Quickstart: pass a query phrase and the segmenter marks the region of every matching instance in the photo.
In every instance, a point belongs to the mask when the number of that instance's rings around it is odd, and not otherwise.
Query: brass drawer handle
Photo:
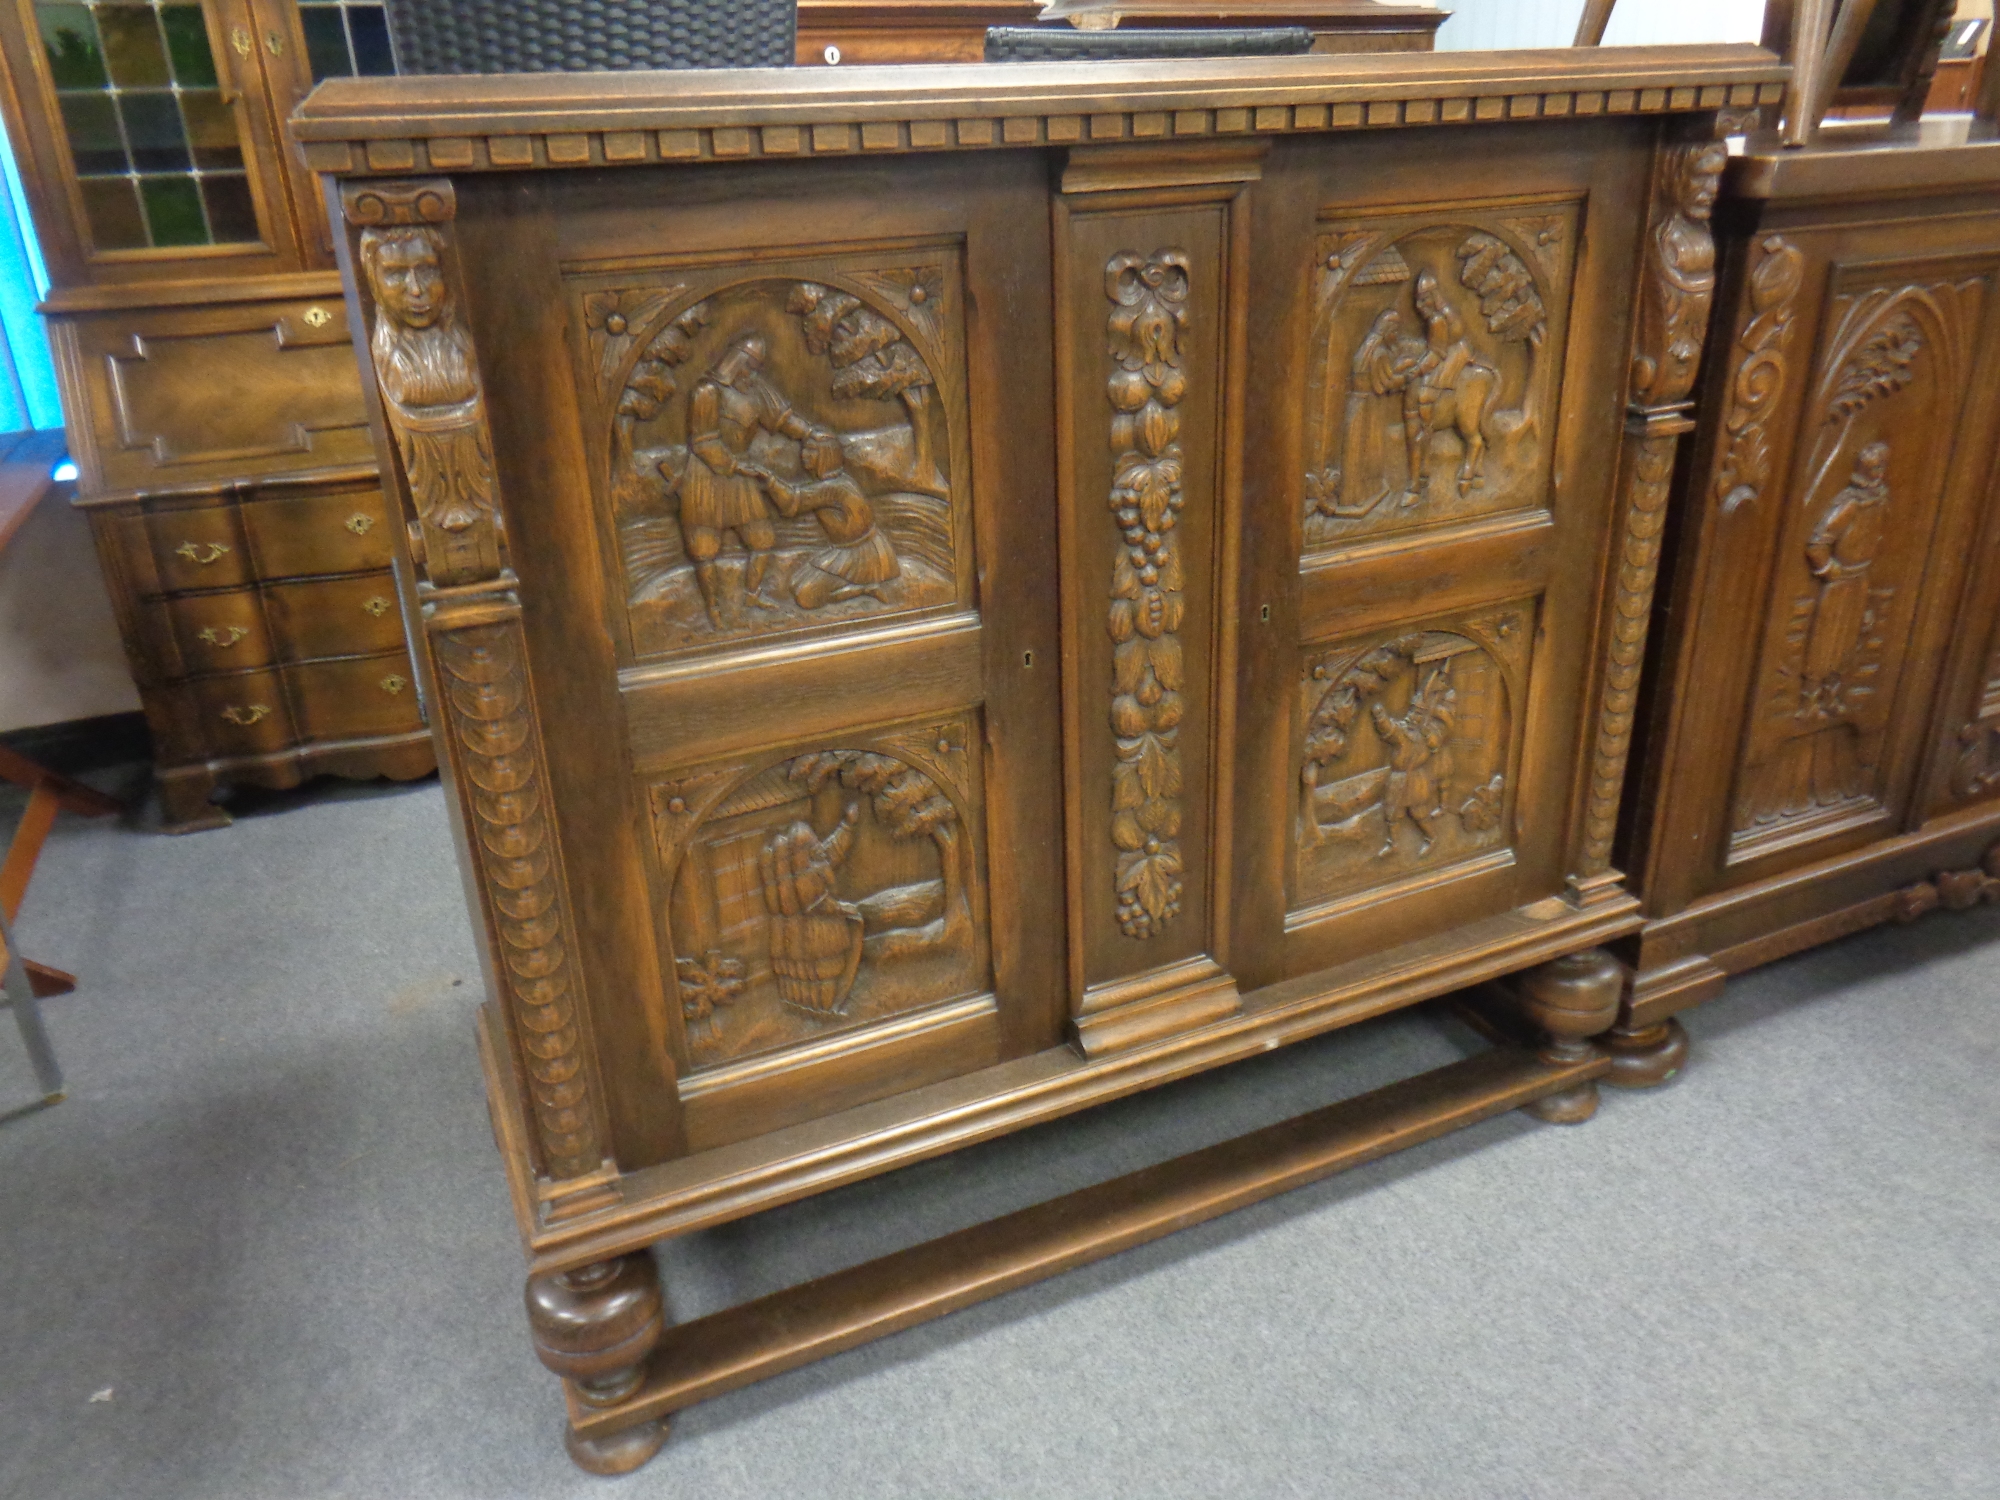
[[[228,706],[221,710],[220,716],[230,723],[245,727],[253,725],[271,714],[272,709],[268,705],[257,704],[242,707]]]
[[[392,601],[384,596],[373,596],[364,602],[363,609],[372,616],[379,618],[386,614],[392,607]]]
[[[393,674],[382,679],[379,685],[386,692],[392,694],[399,694],[408,684],[404,677]]]
[[[229,545],[220,543],[200,544],[190,540],[184,542],[175,550],[176,554],[189,560],[200,566],[205,566],[213,563],[233,550]]]
[[[248,628],[236,625],[221,627],[205,627],[198,632],[199,638],[218,648],[227,649],[232,647],[250,633]]]
[[[365,513],[357,513],[348,519],[345,525],[353,533],[358,536],[364,535],[375,525],[375,518]]]
[[[254,45],[252,35],[246,28],[240,26],[232,28],[230,42],[240,57],[247,58],[251,55]]]

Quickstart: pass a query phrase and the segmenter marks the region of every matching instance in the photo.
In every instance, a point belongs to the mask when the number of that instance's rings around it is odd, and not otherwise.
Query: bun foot
[[[1677,1076],[1685,1065],[1689,1048],[1688,1035],[1678,1020],[1671,1018],[1655,1025],[1634,1030],[1614,1029],[1600,1042],[1611,1055],[1611,1069],[1604,1081],[1613,1086],[1631,1089],[1655,1087],[1667,1083]]]
[[[659,1451],[668,1433],[668,1419],[658,1417],[600,1437],[581,1437],[571,1428],[565,1427],[565,1448],[572,1460],[585,1471],[598,1476],[620,1476],[636,1471]]]
[[[1597,1085],[1591,1082],[1532,1102],[1522,1107],[1523,1111],[1540,1120],[1556,1124],[1579,1124],[1591,1119],[1598,1110],[1599,1096]]]

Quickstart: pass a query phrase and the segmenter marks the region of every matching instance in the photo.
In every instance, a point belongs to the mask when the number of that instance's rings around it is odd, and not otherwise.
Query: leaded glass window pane
[[[83,3],[36,1],[35,10],[88,220],[92,245],[100,251],[257,242],[261,237],[245,170],[245,150],[235,112],[224,103],[202,7],[159,0],[87,0]]]
[[[360,0],[299,0],[299,12],[307,43],[308,58],[315,83],[328,77],[389,75],[396,71],[391,50],[384,5]]]

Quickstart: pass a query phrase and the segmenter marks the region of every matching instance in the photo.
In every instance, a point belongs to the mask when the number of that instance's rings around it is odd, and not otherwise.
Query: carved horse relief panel
[[[859,734],[832,746],[707,766],[651,785],[649,793],[666,899],[664,908],[689,1062],[697,1069],[827,1036],[990,988],[979,803],[968,747],[976,743],[977,723],[968,715],[884,734]]]
[[[752,638],[793,635],[972,603],[966,462],[953,434],[963,432],[963,351],[957,247],[944,246],[873,256],[725,266],[676,266],[572,279],[584,362],[608,433],[605,494],[615,525],[632,656],[640,658],[711,650]]]
[[[1522,601],[1446,622],[1308,650],[1303,664],[1300,706],[1301,733],[1291,906],[1301,920],[1315,920],[1354,897],[1370,900],[1468,863],[1481,867],[1507,857],[1535,609]]]
[[[1580,205],[1558,202],[1331,224],[1317,240],[1314,322],[1307,399],[1304,539],[1308,552],[1355,539],[1545,504]]]
[[[1925,558],[1937,516],[1987,280],[1955,278],[1835,291],[1801,426],[1791,499],[1781,526],[1765,635],[1734,799],[1729,860],[1733,863],[1884,808],[1891,793],[1886,751]]]

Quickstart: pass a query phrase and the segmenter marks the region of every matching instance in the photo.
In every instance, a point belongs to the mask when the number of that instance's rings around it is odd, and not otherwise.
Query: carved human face
[[[1418,276],[1414,294],[1414,302],[1419,311],[1428,318],[1443,314],[1445,307],[1436,278],[1427,271]]]
[[[1857,475],[1864,482],[1871,485],[1880,483],[1884,479],[1890,452],[1888,444],[1877,441],[1862,448],[1857,457]]]
[[[432,327],[444,309],[446,294],[437,250],[428,235],[420,232],[387,236],[378,242],[371,260],[371,280],[378,303],[399,322],[415,329]]]
[[[1689,173],[1684,185],[1682,208],[1688,218],[1705,221],[1709,218],[1717,197],[1720,174],[1727,160],[1727,148],[1720,142],[1706,146],[1690,165]]]

